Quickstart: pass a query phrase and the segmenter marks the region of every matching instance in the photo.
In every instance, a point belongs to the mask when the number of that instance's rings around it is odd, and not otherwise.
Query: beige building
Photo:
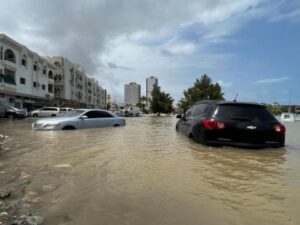
[[[128,84],[125,84],[124,89],[124,95],[125,99],[124,100],[124,104],[127,105],[136,106],[139,101],[139,100],[141,96],[141,86],[138,84],[134,82],[132,82]]]
[[[10,105],[15,107],[30,110],[37,107],[47,105],[52,101],[54,94],[54,88],[53,72],[55,67],[44,58],[40,56],[23,45],[17,42],[4,34],[0,34],[0,104]]]
[[[0,104],[10,105],[19,108],[23,108],[29,111],[35,108],[52,105],[61,106],[65,106],[77,108],[83,108],[87,107],[94,108],[106,108],[106,90],[101,87],[97,80],[88,76],[79,64],[75,64],[66,58],[61,56],[46,57],[42,57],[4,34],[0,34]]]

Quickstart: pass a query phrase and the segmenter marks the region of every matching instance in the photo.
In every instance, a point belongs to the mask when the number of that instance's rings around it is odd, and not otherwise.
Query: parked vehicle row
[[[176,130],[193,139],[197,142],[207,145],[212,145],[221,146],[226,145],[256,148],[267,147],[282,147],[285,143],[285,128],[263,105],[252,103],[232,102],[200,101],[187,110],[186,112],[176,124]]]

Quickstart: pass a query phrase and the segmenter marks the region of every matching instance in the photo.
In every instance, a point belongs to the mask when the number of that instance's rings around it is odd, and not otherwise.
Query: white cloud
[[[232,82],[225,82],[221,80],[218,80],[217,83],[222,87],[223,87],[227,88],[232,86]]]
[[[267,84],[274,83],[278,83],[286,81],[290,79],[290,77],[286,77],[286,76],[284,77],[274,78],[270,78],[262,79],[255,81],[254,84]]]

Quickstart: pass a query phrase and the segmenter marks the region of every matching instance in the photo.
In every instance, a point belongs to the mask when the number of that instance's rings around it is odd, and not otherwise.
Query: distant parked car
[[[77,109],[67,113],[61,117],[44,119],[37,120],[36,122],[31,125],[34,130],[70,130],[84,128],[109,127],[118,126],[125,126],[126,124],[125,119],[117,116],[105,110],[91,109]]]
[[[58,116],[58,115],[60,112],[60,108],[56,107],[44,107],[42,108],[31,112],[30,115],[33,117],[54,117]]]
[[[280,123],[276,119],[265,107],[259,104],[252,103],[232,102],[200,101],[187,110],[180,120],[176,123],[176,130],[192,138],[197,142],[207,145],[216,145],[220,146],[224,145],[246,147],[260,148],[265,147],[282,147],[285,143],[285,127]]]
[[[22,119],[26,117],[26,111],[15,108],[11,106],[7,106],[4,105],[0,106],[0,118],[18,119]]]
[[[62,116],[66,113],[71,111],[74,110],[73,108],[63,107],[59,109],[61,110],[60,111],[59,116]]]

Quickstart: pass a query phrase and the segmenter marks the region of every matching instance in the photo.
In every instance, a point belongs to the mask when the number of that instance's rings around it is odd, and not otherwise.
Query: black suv
[[[17,118],[18,119],[22,119],[26,117],[26,112],[10,106],[1,105],[0,108],[0,118],[6,118],[13,119]]]
[[[221,102],[208,100],[198,102],[188,109],[176,125],[176,130],[192,138],[197,142],[202,144],[220,146],[225,145],[256,148],[273,147],[282,147],[285,143],[285,127],[280,123],[276,119],[264,106],[255,103],[235,102]]]

